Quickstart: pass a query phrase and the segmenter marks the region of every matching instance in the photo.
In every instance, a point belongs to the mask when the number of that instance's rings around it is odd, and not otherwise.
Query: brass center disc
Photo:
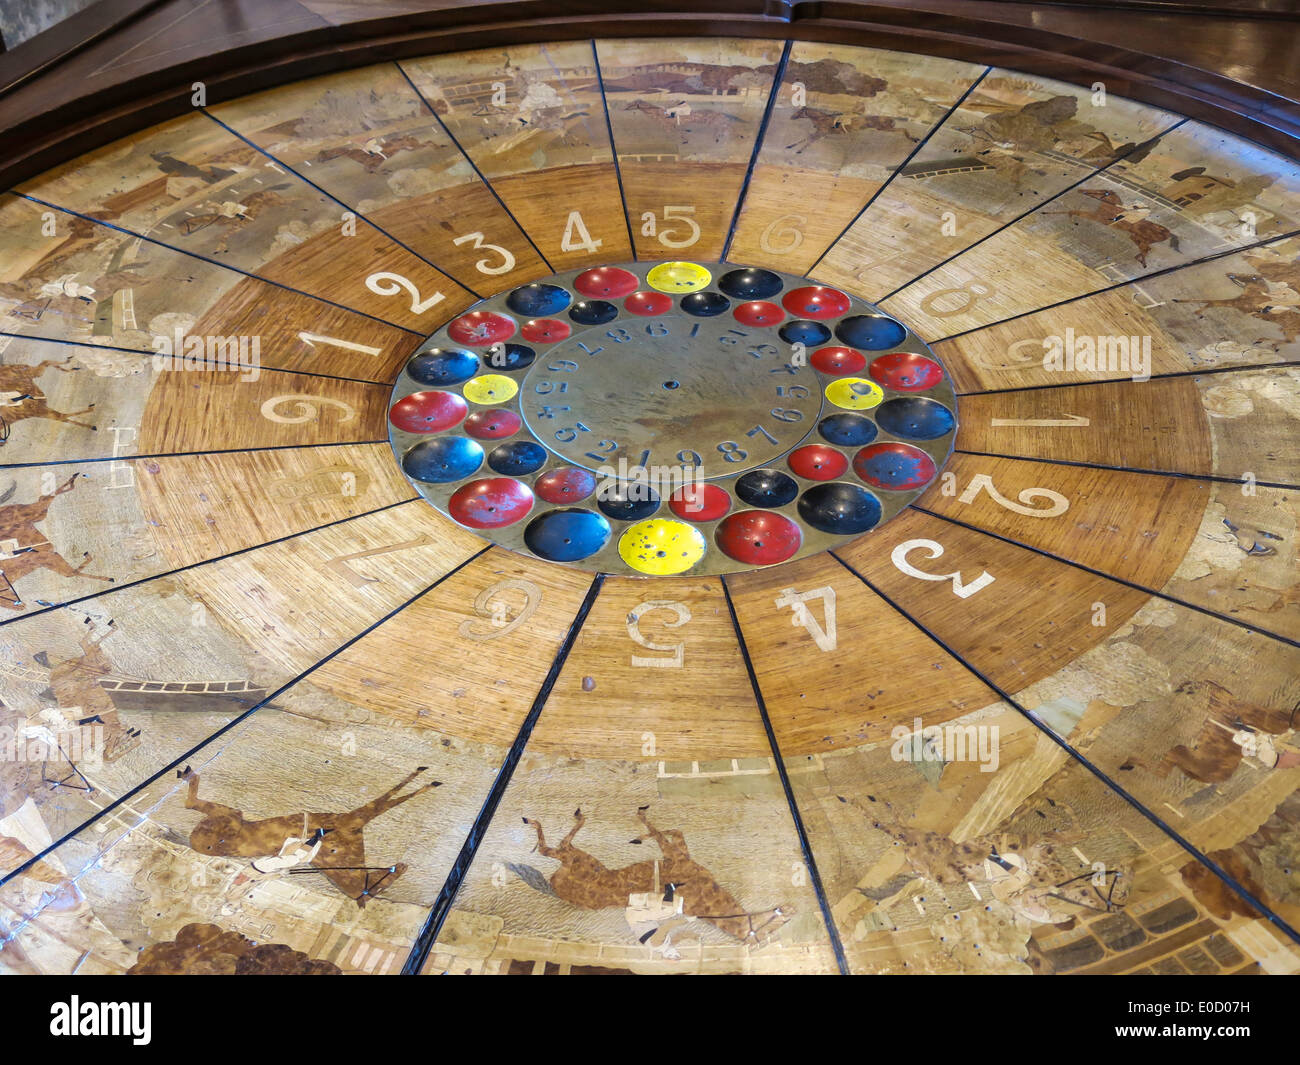
[[[705,478],[732,477],[774,461],[800,442],[819,418],[823,400],[818,375],[804,359],[802,366],[790,364],[790,345],[772,342],[767,330],[742,326],[729,316],[722,320],[694,318],[678,312],[582,333],[581,337],[558,344],[530,368],[521,390],[524,420],[537,438],[576,465],[595,468],[619,465],[693,467]]]
[[[651,576],[739,572],[813,554],[867,532],[895,515],[935,479],[951,451],[957,421],[952,387],[939,361],[904,324],[840,290],[766,269],[684,262],[618,264],[562,273],[482,301],[434,333],[413,356],[394,388],[389,430],[395,453],[411,483],[439,510],[494,542],[542,559],[596,571]]]

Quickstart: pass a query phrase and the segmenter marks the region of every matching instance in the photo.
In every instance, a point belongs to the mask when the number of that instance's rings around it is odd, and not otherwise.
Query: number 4
[[[592,254],[599,249],[603,242],[599,240],[593,240],[579,211],[575,210],[569,213],[560,247],[561,251],[568,252],[585,251]]]
[[[803,626],[812,636],[817,646],[823,651],[834,651],[837,646],[836,595],[832,586],[824,586],[808,592],[796,592],[793,587],[785,588],[774,601],[777,607],[792,607],[794,612],[792,623],[795,627]],[[824,627],[818,624],[805,605],[812,599],[822,599],[825,621]]]

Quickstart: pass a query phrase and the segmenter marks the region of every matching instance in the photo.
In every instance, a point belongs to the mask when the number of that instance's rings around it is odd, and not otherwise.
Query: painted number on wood
[[[684,661],[684,641],[670,644],[651,642],[641,634],[639,627],[642,618],[653,611],[665,611],[673,614],[675,619],[662,622],[666,628],[678,628],[689,622],[692,616],[688,607],[679,601],[665,600],[650,600],[640,604],[627,615],[626,623],[628,634],[635,643],[649,650],[664,652],[669,652],[669,657],[631,655],[631,664],[635,667],[662,668],[681,668]]]
[[[480,591],[474,601],[473,608],[477,618],[464,620],[459,628],[459,635],[477,641],[487,641],[507,635],[529,619],[541,603],[542,593],[539,586],[529,580],[510,578],[495,583]],[[509,612],[509,603],[504,594],[511,591],[522,593],[523,604],[512,618]],[[486,622],[486,626],[479,624],[480,619]]]
[[[473,240],[472,249],[488,251],[500,256],[502,260],[500,265],[491,265],[491,260],[485,258],[476,262],[475,267],[480,272],[489,275],[498,275],[507,273],[515,268],[516,260],[513,254],[507,249],[497,245],[485,242],[483,232],[474,232],[454,238],[453,244],[458,246]]]
[[[316,343],[320,343],[338,347],[348,350],[360,352],[375,356],[379,355],[383,349],[324,335],[316,334],[304,331],[300,331],[296,336],[310,347],[315,347]]]
[[[1019,504],[1003,497],[988,474],[974,475],[965,490],[957,498],[960,503],[969,504],[975,501],[981,491],[985,491],[999,505],[1012,512],[1029,517],[1050,518],[1062,515],[1069,509],[1069,500],[1060,493],[1044,488],[1032,487],[1021,490],[1018,494]],[[956,490],[956,476],[949,472],[944,474],[942,491],[944,495],[953,495]],[[1035,500],[1044,500],[1047,506],[1035,506]]]
[[[301,424],[317,421],[323,406],[331,406],[340,411],[339,422],[344,423],[349,422],[356,418],[356,410],[346,402],[337,399],[306,394],[282,394],[266,400],[260,407],[261,414],[270,421],[281,424]],[[283,413],[279,408],[284,404],[294,404],[294,414]]]
[[[774,219],[763,231],[760,237],[760,247],[764,252],[778,256],[791,253],[803,243],[804,235],[800,227],[806,225],[807,217],[797,214],[787,214]]]
[[[369,275],[365,282],[367,288],[374,293],[385,296],[399,295],[404,291],[411,296],[411,311],[416,314],[425,313],[444,299],[443,293],[437,291],[427,299],[422,300],[416,285],[404,276],[396,273],[384,271]]]
[[[791,607],[793,611],[792,625],[806,629],[822,651],[833,651],[837,648],[836,591],[828,585],[806,592],[798,592],[792,587],[783,589],[781,595],[774,600],[778,608]],[[822,600],[824,615],[824,624],[819,624],[808,608],[808,602],[817,599]]]
[[[1085,427],[1090,425],[1090,418],[1083,416],[1068,414],[1060,418],[1004,419],[991,419],[991,427],[1064,427],[1077,426]]]
[[[894,548],[891,554],[891,562],[901,572],[919,580],[943,582],[951,581],[954,594],[963,599],[971,597],[996,579],[986,571],[982,571],[980,575],[968,584],[963,581],[960,571],[941,574],[933,574],[917,568],[908,561],[908,555],[915,551],[925,551],[928,559],[936,559],[944,555],[944,548],[937,542],[927,539],[916,539],[902,542]]]
[[[596,252],[601,246],[603,242],[592,238],[580,212],[575,210],[569,213],[559,250],[566,252],[586,251],[590,254]]]
[[[688,205],[664,205],[663,210],[663,223],[680,222],[681,226],[659,225],[654,212],[643,212],[642,218],[641,236],[655,236],[663,246],[672,249],[683,249],[693,246],[701,238],[701,229],[693,217],[696,207]],[[683,238],[679,235],[684,231],[689,234]]]
[[[937,318],[951,317],[967,312],[981,299],[992,295],[996,291],[993,287],[980,282],[973,282],[968,285],[937,290],[924,297],[920,303],[920,308],[924,313]],[[954,297],[963,300],[958,304],[951,304]]]
[[[364,576],[347,564],[352,561],[376,556],[426,545],[433,542],[432,538],[426,534],[421,534],[413,539],[395,544],[366,550],[336,557],[325,563],[325,567],[343,577],[354,587],[363,587],[368,583],[378,582],[380,578]]]

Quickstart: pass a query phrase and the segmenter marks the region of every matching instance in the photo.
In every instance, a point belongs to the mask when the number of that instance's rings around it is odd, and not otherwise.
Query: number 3
[[[993,582],[995,578],[985,570],[969,584],[963,583],[960,571],[942,574],[932,574],[919,569],[908,562],[907,555],[916,550],[925,550],[929,559],[936,559],[944,555],[944,548],[937,542],[927,539],[914,539],[898,544],[891,553],[891,560],[895,567],[903,573],[920,580],[941,582],[951,581],[954,594],[963,599],[970,597]]]
[[[480,232],[473,232],[453,239],[453,244],[458,246],[468,241],[474,241],[472,250],[484,250],[496,253],[503,259],[502,265],[493,267],[488,265],[489,259],[478,260],[475,265],[477,270],[487,275],[498,275],[510,272],[516,266],[516,259],[510,251],[502,247],[489,243],[484,243],[484,234]]]

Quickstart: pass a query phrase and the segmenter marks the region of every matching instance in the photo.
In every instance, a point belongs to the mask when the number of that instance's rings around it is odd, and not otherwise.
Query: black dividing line
[[[771,118],[778,101],[793,44],[793,40],[787,40],[776,68],[773,83],[760,125],[757,132],[754,145],[721,255],[719,260],[725,262],[729,253],[752,179],[769,127]]]
[[[368,313],[306,292],[289,285],[257,275],[190,250],[185,249],[74,210],[59,206],[26,193],[12,193],[12,195],[123,234],[134,239],[141,240],[233,273],[316,301],[422,338],[427,335]]]
[[[524,227],[520,224],[504,201],[482,172],[475,161],[463,147],[455,135],[425,98],[400,63],[394,60],[394,65],[420,101],[479,179],[505,212],[520,233],[537,254],[548,270],[554,273],[555,269]]]
[[[419,975],[423,968],[488,829],[541,713],[604,582],[605,575],[597,572],[509,751],[431,910],[415,940],[401,971],[401,975]]]
[[[1130,382],[1138,384],[1146,383],[1127,376],[1094,380],[1081,380],[1009,387],[954,393],[959,397],[968,397],[997,394],[1036,391],[1099,384],[1112,384]],[[1160,380],[1228,373],[1296,367],[1298,361],[1281,361],[1270,363],[1249,363],[1170,372],[1150,375],[1146,380]]]
[[[604,109],[607,132],[628,235],[630,250],[634,261],[639,261],[630,213],[628,207],[621,171],[621,166],[615,140],[596,42],[593,38],[591,44],[595,69]]]
[[[803,276],[808,278],[829,252],[853,227],[862,216],[893,182],[898,175],[925,146],[932,137],[940,130],[993,69],[990,65],[986,67],[980,74],[952,105],[941,119],[937,121],[882,184],[838,235],[812,264]]]
[[[913,502],[909,507],[917,511],[969,530],[1051,559],[1104,579],[1200,613],[1215,619],[1294,647],[1300,647],[1300,640],[1295,640],[1168,594],[1034,546],[991,531],[953,517],[938,513]]]
[[[482,296],[468,285],[372,221],[354,207],[344,202],[300,171],[270,153],[219,118],[204,107],[199,110],[229,133],[243,142],[289,174],[293,175],[324,196],[418,259],[439,272],[471,294],[477,300],[483,300]]]
[[[1125,466],[1113,466],[1090,462],[988,452],[956,448],[955,453],[984,457],[1012,459],[1056,465],[1071,466],[1120,472],[1145,474],[1219,483],[1240,485],[1250,483],[1256,486],[1292,491],[1300,491],[1300,486],[1282,483],[1257,480],[1248,483],[1245,478],[1233,478],[1218,475],[1159,470]]]
[[[211,565],[240,555],[335,526],[363,518],[417,501],[422,497],[417,496],[384,505],[362,513],[341,518],[310,528],[301,530],[261,543],[250,545],[212,558],[199,561],[120,584],[114,584],[96,593],[84,595],[0,620],[0,627],[10,625],[88,601],[101,599],[114,593],[165,578],[203,566]]]
[[[876,302],[882,303],[906,288],[946,265],[974,248],[1032,215],[1084,183],[1106,173],[1111,167],[1122,161],[1138,149],[1139,144],[1135,144],[1133,148],[1123,156],[1113,159],[1102,168],[1095,168],[1085,175],[1029,209],[922,272],[884,296]],[[1190,119],[1182,118],[1155,136],[1157,140],[1165,137],[1186,123]]]
[[[259,710],[274,703],[277,698],[365,637],[489,550],[494,546],[489,543],[426,587],[377,620],[274,691],[265,698],[216,730],[203,740],[105,806],[75,828],[69,831],[13,870],[0,876],[0,887],[5,884],[66,843],[73,839],[113,810],[126,803],[150,785],[196,757],[198,753],[217,739],[238,726]]]
[[[1163,268],[1136,277],[1115,282],[1097,289],[1071,296],[1053,303],[1014,314],[1002,319],[977,326],[940,338],[929,341],[931,345],[958,339],[976,332],[1043,312],[1056,309],[1072,303],[1129,286],[1136,285],[1183,270],[1213,262],[1224,258],[1282,242],[1300,235],[1300,228],[1276,235],[1247,244],[1228,248],[1192,261]]]
[[[793,821],[803,855],[821,911],[840,974],[851,975],[850,969],[801,814],[798,807],[789,777],[767,709],[725,577],[721,576],[720,581],[739,647]]]
[[[0,469],[20,469],[38,467],[74,465],[109,462],[126,462],[142,460],[197,456],[235,454],[315,448],[375,445],[390,443],[387,439],[348,441],[271,446],[255,448],[240,448],[216,450],[152,453],[80,458],[57,459],[29,462],[0,464]]]
[[[0,330],[0,337],[9,337],[16,340],[26,340],[34,342],[49,343],[99,350],[108,350],[137,355],[151,359],[157,357],[157,352],[138,349],[132,349],[114,345],[94,345],[74,340]],[[358,383],[372,385],[392,385],[391,381],[356,378],[327,374],[306,370],[298,370],[260,365],[256,368],[261,372],[286,373],[324,379]],[[241,373],[246,371],[238,368],[232,369],[206,357],[192,357],[184,354],[185,361],[216,365],[219,370]]]
[[[614,142],[614,122],[610,122],[610,101],[604,93],[604,76],[601,72],[601,53],[595,51],[595,38],[591,42],[591,58],[595,63],[595,81],[601,88],[601,102],[604,106],[604,130],[610,137],[610,154],[614,159],[614,176],[619,184],[619,199],[623,201],[623,220],[628,225],[628,247],[632,249],[632,263],[640,263],[637,254],[637,238],[632,236],[632,216],[628,212],[628,193],[623,191],[623,167],[619,162],[619,149]]]
[[[1247,901],[1289,938],[1300,944],[1300,934],[1218,865],[1197,849],[1172,827],[1076,750],[1030,711],[1026,709],[981,671],[878,588],[864,575],[842,559],[833,550],[828,552],[831,556],[897,612],[959,663],[1001,699],[1017,711],[1061,749],[1086,769],[1099,781],[1218,877],[1221,881]]]

